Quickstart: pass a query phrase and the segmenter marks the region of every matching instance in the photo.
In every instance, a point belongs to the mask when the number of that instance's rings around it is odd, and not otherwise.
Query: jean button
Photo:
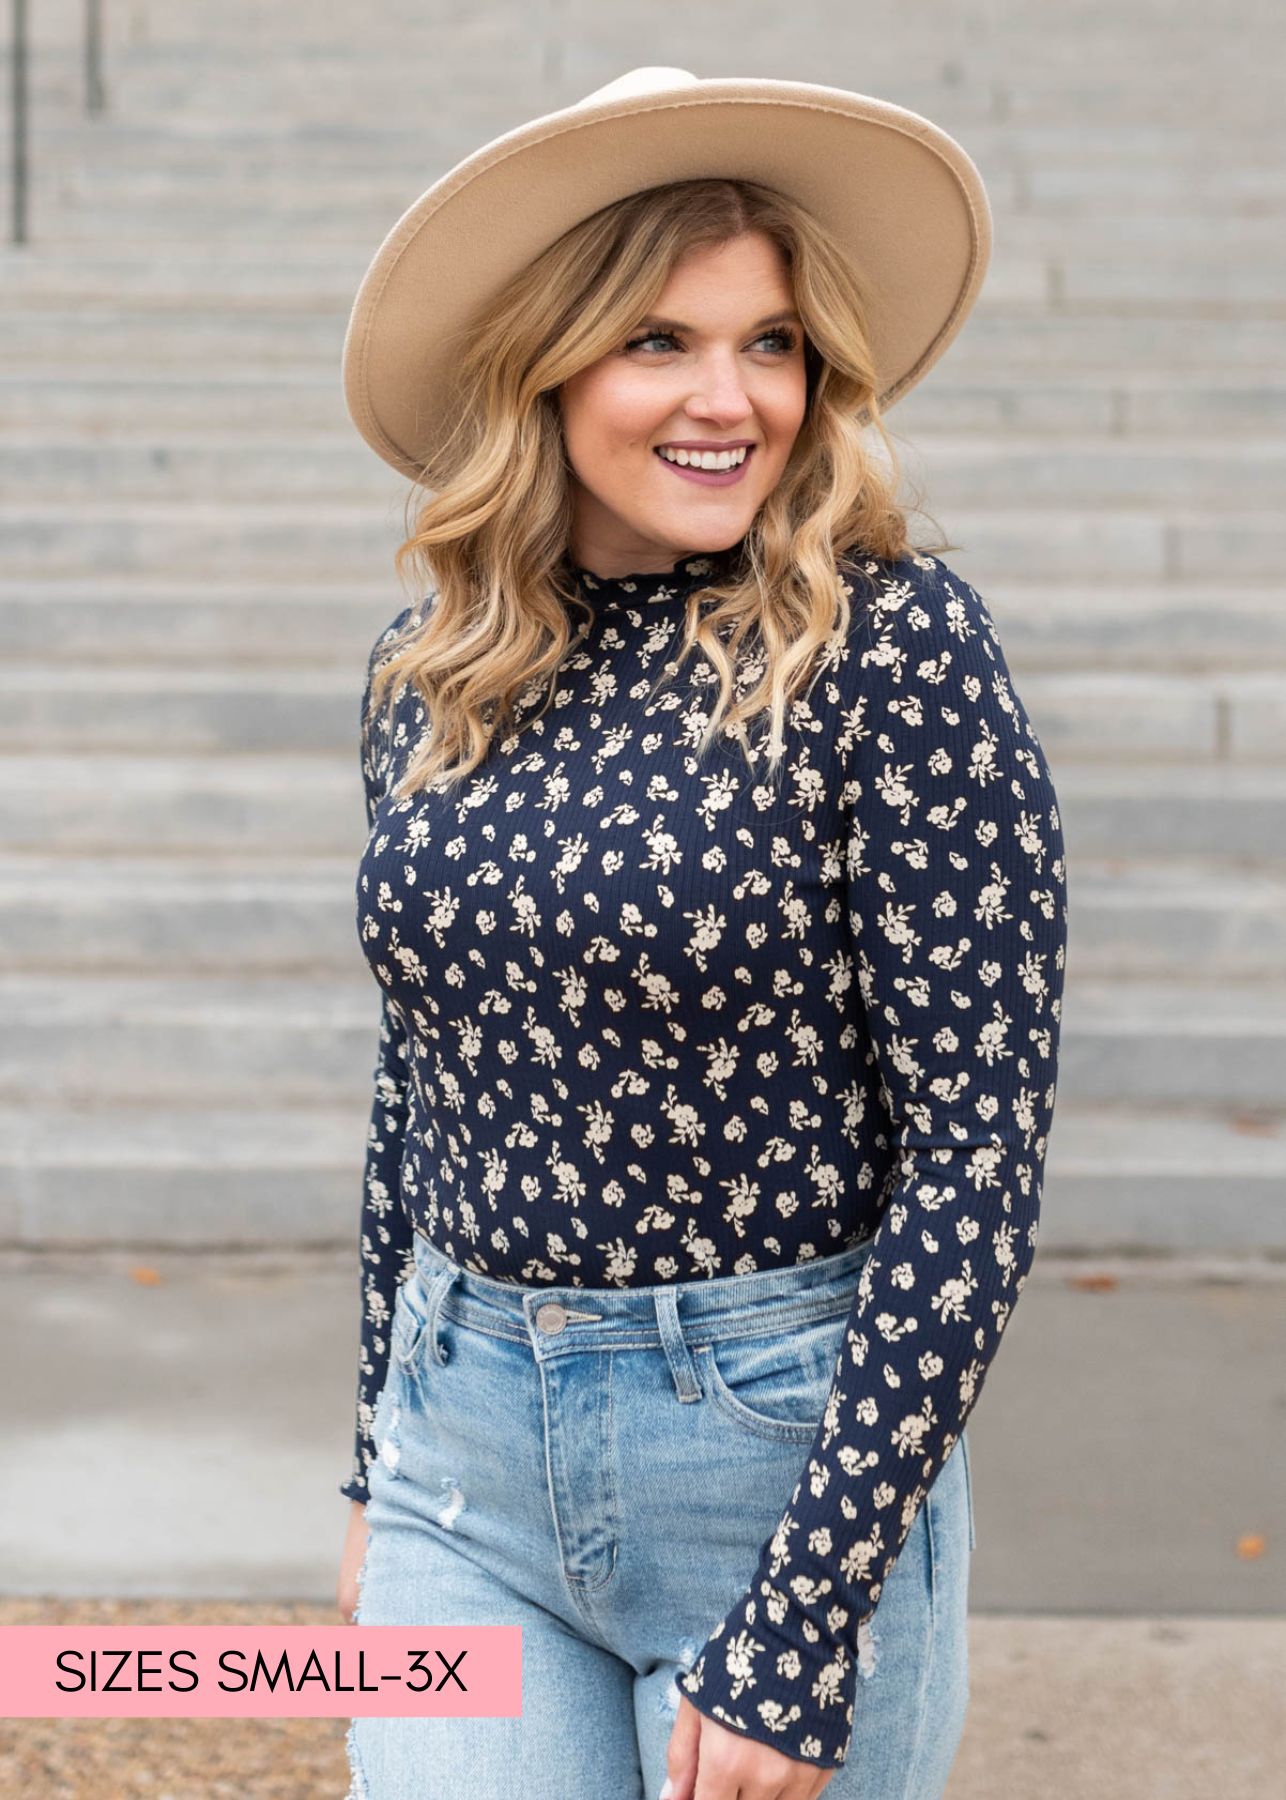
[[[537,1326],[546,1333],[554,1336],[563,1330],[567,1322],[567,1310],[561,1303],[551,1302],[540,1305],[535,1316]]]

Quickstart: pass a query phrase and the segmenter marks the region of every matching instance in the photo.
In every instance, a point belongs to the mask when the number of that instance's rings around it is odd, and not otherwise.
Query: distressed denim
[[[624,1289],[527,1287],[483,1277],[461,1268],[417,1232],[414,1273],[397,1292],[387,1381],[379,1397],[357,1625],[521,1625],[523,1706],[521,1719],[357,1718],[348,1731],[352,1800],[658,1800],[679,1699],[676,1681],[745,1586],[792,1493],[825,1407],[869,1240],[830,1257],[749,1275]],[[967,1706],[967,1593],[973,1526],[967,1443],[963,1434],[928,1492],[870,1619],[861,1627],[852,1735],[846,1759],[827,1785],[827,1800],[938,1800],[954,1758]]]

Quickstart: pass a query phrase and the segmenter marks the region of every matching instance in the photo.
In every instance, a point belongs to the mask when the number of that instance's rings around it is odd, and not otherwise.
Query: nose
[[[753,406],[746,392],[734,354],[712,355],[702,363],[700,388],[691,395],[685,404],[684,410],[689,418],[716,421],[724,428],[739,424],[753,413]]]

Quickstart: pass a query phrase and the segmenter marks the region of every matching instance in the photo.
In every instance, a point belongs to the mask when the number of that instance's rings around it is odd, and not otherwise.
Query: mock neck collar
[[[658,607],[684,599],[695,589],[719,579],[726,571],[733,552],[725,551],[695,554],[677,561],[673,569],[667,572],[642,572],[612,577],[598,575],[576,564],[568,552],[566,562],[578,591],[597,611],[606,607]]]

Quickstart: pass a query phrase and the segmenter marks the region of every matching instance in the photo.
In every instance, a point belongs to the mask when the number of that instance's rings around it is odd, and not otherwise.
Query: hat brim
[[[461,340],[478,312],[533,259],[572,226],[615,200],[662,183],[713,176],[754,180],[788,194],[826,226],[850,255],[862,281],[882,411],[923,378],[956,336],[982,287],[992,244],[991,217],[984,184],[972,160],[948,134],[919,115],[871,97],[800,82],[723,78],[607,103],[575,105],[507,133],[456,166],[409,207],[380,246],[357,292],[343,348],[343,391],[356,428],[383,459],[417,481],[445,437]]]

